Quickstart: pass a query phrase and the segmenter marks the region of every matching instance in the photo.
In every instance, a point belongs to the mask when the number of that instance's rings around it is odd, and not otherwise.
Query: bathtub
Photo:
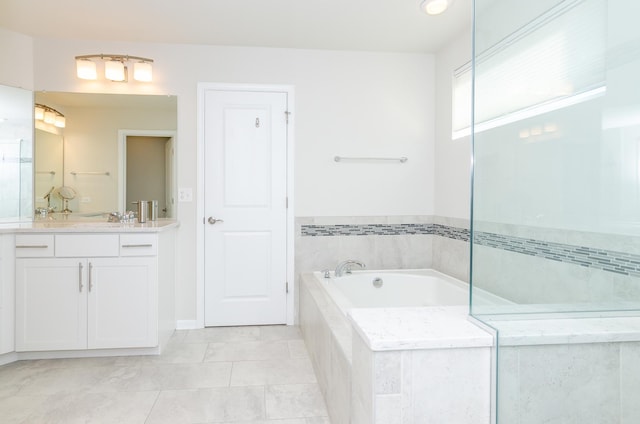
[[[446,382],[450,377],[454,388],[441,401],[450,411],[467,410],[479,411],[475,420],[465,422],[488,423],[488,406],[490,402],[490,347],[493,342],[492,336],[468,321],[469,284],[430,269],[407,270],[355,271],[351,274],[337,277],[331,272],[326,279],[324,272],[302,274],[299,287],[300,326],[332,423],[337,424],[380,424],[389,422],[384,414],[376,419],[377,405],[382,405],[392,397],[395,401],[409,393],[426,390],[424,386],[441,374],[442,368],[447,369]],[[456,394],[460,384],[464,386],[471,371],[475,376],[484,375],[472,388],[483,392],[465,395],[464,406]],[[373,331],[386,347],[382,348],[362,335],[370,334],[360,318],[363,314],[373,318]],[[416,373],[415,383],[405,390],[402,385],[410,382],[394,372]],[[433,421],[420,417],[417,405],[414,418],[405,422],[415,424]],[[399,325],[398,331],[387,332],[384,327]],[[409,358],[416,358],[416,369],[412,371],[411,361],[404,363]],[[395,407],[388,413],[403,414],[401,407]],[[442,365],[451,358],[456,358],[454,365]],[[463,422],[452,418],[449,422]],[[448,354],[441,357],[444,348]]]
[[[323,286],[331,298],[345,315],[353,308],[412,307],[468,305],[469,301],[469,285],[461,281],[431,269],[401,270],[358,271],[338,277],[332,272],[327,279],[323,273],[317,272],[313,274],[319,281],[323,282]]]

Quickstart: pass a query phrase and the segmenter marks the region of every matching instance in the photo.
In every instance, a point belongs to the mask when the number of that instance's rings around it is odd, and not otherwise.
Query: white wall
[[[102,42],[73,40],[34,39],[35,90],[90,92],[122,92],[142,94],[174,94],[178,96],[178,134],[177,138],[178,186],[196,188],[196,129],[197,117],[196,88],[198,82],[294,84],[296,92],[296,142],[295,204],[297,216],[367,215],[428,215],[433,213],[434,59],[432,55],[229,47],[184,45]],[[75,78],[74,55],[113,52],[154,58],[154,82],[150,84],[131,82],[127,84],[82,81]],[[178,218],[181,222],[178,239],[178,257],[177,318],[187,320],[196,318],[196,254],[197,208],[195,202],[178,204]],[[332,160],[335,155],[374,156],[408,156],[407,164],[337,164]]]
[[[470,219],[470,182],[471,160],[471,141],[469,136],[452,141],[452,81],[453,71],[471,60],[471,31],[467,30],[440,50],[436,56],[436,123],[435,156],[437,160],[435,166],[435,215],[457,218]]]
[[[0,56],[2,59],[2,66],[0,66],[0,84],[29,89],[33,89],[33,65],[34,61],[33,56],[33,38],[10,31],[0,27]]]
[[[70,208],[73,212],[87,213],[92,212],[107,212],[119,210],[118,183],[118,151],[119,145],[118,130],[176,130],[176,119],[172,111],[160,109],[146,110],[137,108],[125,109],[116,109],[109,107],[66,107],[60,109],[66,116],[66,126],[64,130],[64,184],[73,187],[77,193],[76,199],[69,202]],[[109,172],[110,176],[96,175],[71,175],[72,171],[89,172]],[[134,205],[126,204],[124,210],[135,210]],[[89,203],[80,202],[80,198],[91,198]]]

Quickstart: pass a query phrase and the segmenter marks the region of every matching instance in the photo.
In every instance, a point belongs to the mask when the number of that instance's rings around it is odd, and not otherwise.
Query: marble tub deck
[[[169,423],[174,424],[238,423],[247,424],[330,424],[326,408],[306,349],[298,327],[276,326],[255,327],[225,327],[176,331],[165,351],[160,356],[138,356],[20,361],[0,367],[0,421],[4,424],[22,423],[27,424],[52,423],[147,424]]]

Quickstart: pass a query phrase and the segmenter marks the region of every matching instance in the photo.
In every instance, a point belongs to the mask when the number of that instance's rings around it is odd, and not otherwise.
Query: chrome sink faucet
[[[338,264],[338,265],[335,270],[335,277],[339,277],[346,273],[347,274],[351,274],[352,272],[352,267],[355,265],[365,269],[366,265],[364,263],[356,260],[347,260]]]

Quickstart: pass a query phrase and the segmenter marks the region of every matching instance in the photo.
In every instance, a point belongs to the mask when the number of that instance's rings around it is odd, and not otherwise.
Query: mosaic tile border
[[[485,232],[477,232],[474,236],[474,243],[479,245],[570,264],[597,269],[633,277],[640,277],[640,255],[581,246],[517,237]],[[470,233],[468,229],[437,224],[337,224],[335,225],[301,225],[301,236],[319,237],[336,236],[434,235],[467,242],[470,240]]]
[[[334,225],[301,225],[301,235],[314,237],[337,236],[398,235],[437,235],[458,240],[469,241],[469,230],[461,228],[453,227],[437,224],[365,224],[361,225],[349,224],[338,224]]]
[[[483,232],[479,232],[474,235],[474,243],[485,246],[560,262],[568,263],[585,267],[593,268],[628,276],[640,277],[640,255],[623,252],[552,242],[547,242],[539,240]]]
[[[433,234],[433,224],[364,224],[360,225],[354,224],[338,224],[334,225],[301,225],[301,235],[314,237],[321,236],[355,236],[378,235],[405,235],[428,234]]]

